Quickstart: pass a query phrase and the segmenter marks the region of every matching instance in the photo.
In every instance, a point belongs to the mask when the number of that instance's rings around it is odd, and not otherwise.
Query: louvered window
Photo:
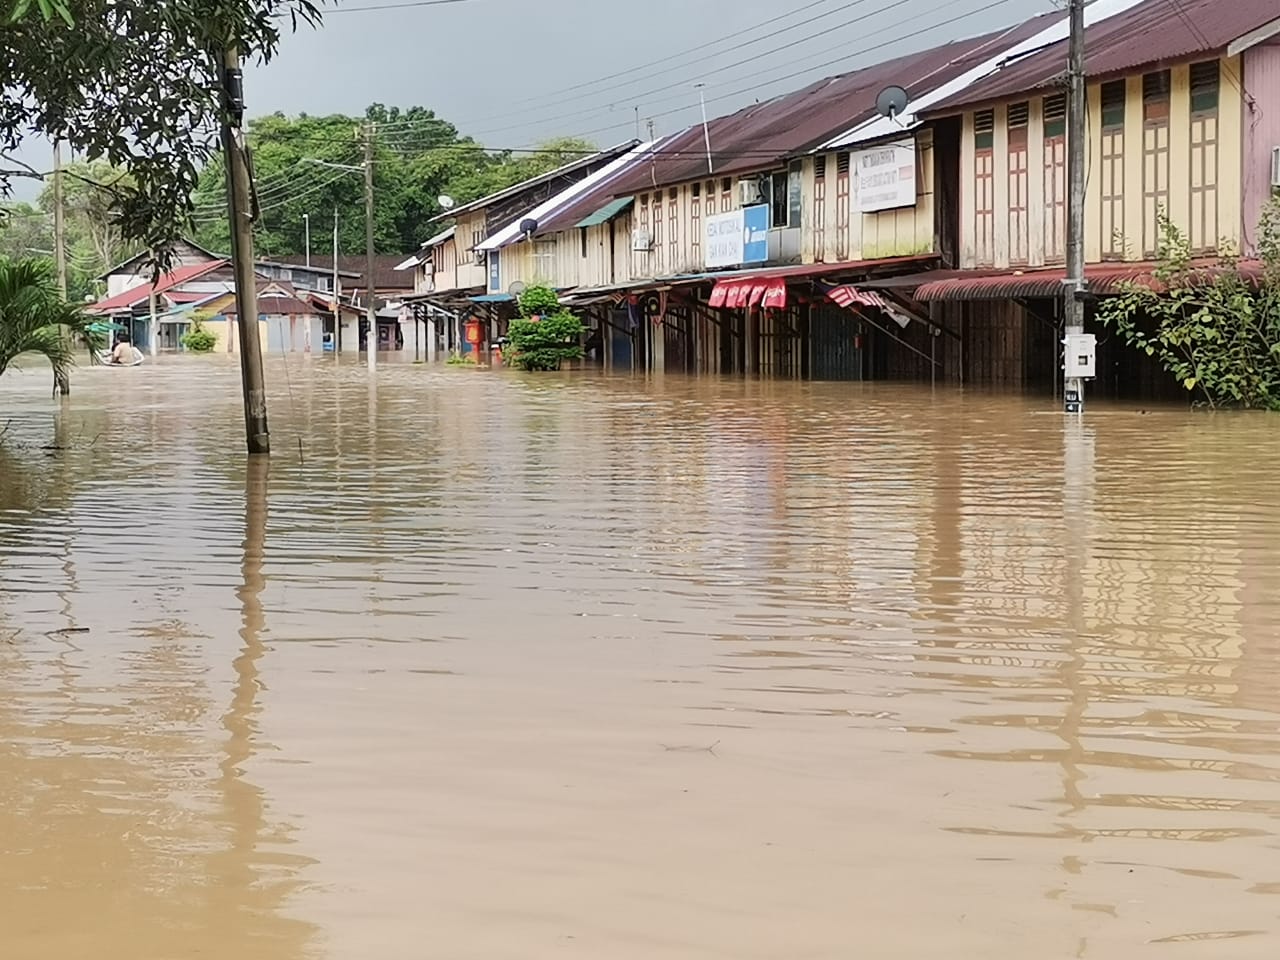
[[[1102,125],[1104,129],[1122,128],[1124,124],[1126,98],[1126,84],[1123,79],[1102,84],[1101,93]]]
[[[994,130],[994,110],[976,112],[974,122],[975,149],[980,150],[993,148]]]
[[[1204,113],[1216,111],[1219,103],[1220,70],[1218,60],[1193,64],[1190,69],[1191,101],[1191,112],[1196,113]]]

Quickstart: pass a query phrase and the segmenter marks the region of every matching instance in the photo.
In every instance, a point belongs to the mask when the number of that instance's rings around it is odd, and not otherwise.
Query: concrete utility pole
[[[1066,281],[1064,285],[1064,316],[1067,339],[1083,333],[1085,306],[1084,301],[1086,150],[1086,90],[1084,70],[1085,0],[1069,0],[1069,90],[1067,123],[1069,196]],[[1084,380],[1077,375],[1064,379],[1067,412],[1082,412],[1084,404]]]
[[[62,165],[60,141],[55,140],[53,156],[53,174],[52,179],[54,211],[54,252],[58,291],[62,301],[66,302],[68,290]],[[57,388],[60,396],[68,396],[71,390],[68,377],[57,377]],[[61,330],[62,341],[69,343],[71,333],[64,325]]]
[[[311,248],[310,225],[310,214],[303,214],[304,223],[305,239],[304,243],[305,249],[305,266],[311,268]]]
[[[364,161],[366,235],[366,282],[368,337],[367,343],[368,357],[368,366],[371,373],[376,371],[378,343],[375,297],[374,209],[373,188],[373,147],[374,125],[370,123],[365,126],[364,141],[365,156]]]
[[[252,228],[253,214],[249,173],[241,124],[244,116],[243,80],[237,48],[231,45],[222,52],[222,78],[225,101],[222,136],[226,164],[232,259],[235,277],[238,327],[247,447],[250,455],[270,453],[270,446],[258,319]]]
[[[333,260],[332,296],[334,309],[334,351],[336,356],[341,353],[342,338],[341,333],[340,288],[339,265],[338,261],[339,251],[339,213],[335,207],[333,222],[333,242],[332,246]]]

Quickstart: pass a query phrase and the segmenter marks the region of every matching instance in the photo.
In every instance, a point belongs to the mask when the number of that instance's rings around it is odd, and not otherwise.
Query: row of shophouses
[[[1067,22],[1057,13],[838,76],[652,142],[623,144],[449,212],[449,225],[400,266],[415,273],[412,309],[452,349],[468,350],[460,320],[479,320],[486,346],[501,337],[523,286],[548,283],[589,323],[589,354],[608,367],[827,379],[909,378],[966,383],[1045,385],[1058,381],[1067,217]],[[1237,253],[1242,270],[1253,269],[1259,218],[1280,183],[1280,4],[1265,0],[1096,0],[1086,12],[1087,131],[1086,275],[1091,305],[1153,271],[1165,215],[1185,233],[1198,256]],[[1151,362],[1100,336],[1098,386],[1109,392],[1152,387],[1161,381]],[[908,101],[902,112],[884,117],[882,93],[901,87]]]

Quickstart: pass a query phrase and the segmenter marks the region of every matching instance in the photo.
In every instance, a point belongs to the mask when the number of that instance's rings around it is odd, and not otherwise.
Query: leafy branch
[[[1234,252],[1223,251],[1212,266],[1195,262],[1186,235],[1162,214],[1159,265],[1150,280],[1126,283],[1120,296],[1103,301],[1099,309],[1100,322],[1117,330],[1129,344],[1155,358],[1188,392],[1210,407],[1230,406],[1280,411],[1280,200],[1271,202],[1261,219],[1258,245],[1262,268],[1245,270]]]

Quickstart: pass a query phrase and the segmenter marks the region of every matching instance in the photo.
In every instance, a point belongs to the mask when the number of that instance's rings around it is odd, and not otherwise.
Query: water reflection
[[[870,956],[1131,956],[1134,943],[1175,943],[1260,957],[1276,936],[1275,783],[1280,777],[1280,515],[1271,492],[1280,436],[1270,419],[1097,408],[1079,425],[1032,401],[889,386],[497,374],[385,363],[372,390],[363,368],[316,359],[291,366],[292,392],[270,360],[276,460],[241,466],[235,365],[162,361],[140,378],[101,377],[76,390],[64,430],[99,442],[0,474],[0,640],[0,761],[6,835],[27,859],[24,871],[0,866],[4,889],[34,877],[46,912],[83,910],[102,943],[127,942],[108,916],[188,931],[237,930],[212,956],[418,956],[424,938],[449,956],[558,956],[572,947],[614,957],[842,955],[854,941]],[[28,439],[50,435],[43,403],[4,383]],[[48,924],[26,930],[28,952],[59,953],[63,932]],[[145,523],[120,529],[99,507],[123,499],[145,511]],[[0,923],[40,917],[33,894],[0,905]],[[95,838],[99,866],[77,872],[77,831]],[[131,424],[135,434],[99,430],[89,418]],[[155,933],[154,956],[178,942]]]

